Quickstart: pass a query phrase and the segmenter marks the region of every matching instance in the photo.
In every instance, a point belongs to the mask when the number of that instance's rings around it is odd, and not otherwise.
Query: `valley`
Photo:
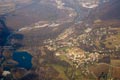
[[[120,79],[119,74],[116,73],[117,76],[114,75],[115,73],[112,76],[112,72],[114,72],[114,68],[118,70],[120,59],[120,33],[119,12],[118,10],[120,1],[118,0],[113,1],[109,0],[101,0],[103,1],[95,0],[57,0],[27,0],[23,1],[17,0],[9,0],[11,1],[4,0],[0,0],[0,14],[0,20],[3,21],[6,26],[6,31],[4,26],[1,22],[0,26],[0,41],[4,41],[0,43],[0,48],[1,54],[7,58],[9,63],[12,61],[12,63],[17,64],[16,62],[11,60],[11,55],[15,52],[25,52],[29,53],[30,57],[32,56],[32,60],[30,64],[32,63],[32,68],[26,72],[32,71],[36,73],[38,79],[34,79],[37,80],[68,80],[96,80],[100,78],[100,80],[104,79],[108,80],[112,77],[114,79]],[[23,80],[24,75],[18,75],[12,74],[21,78],[19,80]],[[8,30],[11,33],[7,34],[7,32]],[[112,67],[113,71],[109,72]],[[2,36],[6,33],[5,37]],[[26,59],[23,56],[22,59]],[[27,80],[26,76],[24,80]],[[117,5],[112,5],[114,3]],[[14,78],[18,80],[17,77]]]

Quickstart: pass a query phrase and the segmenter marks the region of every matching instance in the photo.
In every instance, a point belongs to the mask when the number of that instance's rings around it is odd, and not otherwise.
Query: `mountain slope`
[[[99,17],[100,18],[104,20],[108,20],[113,19],[111,20],[116,19],[120,20],[120,14],[119,16],[120,12],[119,10],[120,6],[120,0],[112,0],[110,1],[99,6],[99,7],[95,9],[95,12],[92,12],[93,16]]]

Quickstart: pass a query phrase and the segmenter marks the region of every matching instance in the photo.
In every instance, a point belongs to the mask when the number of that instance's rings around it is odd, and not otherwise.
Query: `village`
[[[45,46],[47,47],[51,50],[56,50],[63,47],[71,47],[78,46],[76,47],[82,46],[83,50],[85,46],[86,49],[86,46],[91,47],[90,50],[92,49],[93,52],[104,53],[110,53],[114,52],[112,53],[119,51],[120,45],[118,44],[114,44],[113,42],[114,46],[113,45],[112,49],[106,46],[104,46],[108,44],[105,42],[107,38],[108,38],[113,35],[119,35],[119,27],[117,31],[115,29],[117,28],[109,27],[110,28],[106,27],[98,27],[94,29],[90,28],[85,29],[83,34],[82,34],[78,36],[73,35],[73,36],[72,35],[73,34],[75,33],[69,30],[66,31],[69,31],[61,34],[63,35],[61,35],[57,38],[53,40],[49,39],[43,42],[48,45]],[[71,35],[72,36],[73,37],[69,37],[67,37]],[[87,51],[89,51],[88,49]]]

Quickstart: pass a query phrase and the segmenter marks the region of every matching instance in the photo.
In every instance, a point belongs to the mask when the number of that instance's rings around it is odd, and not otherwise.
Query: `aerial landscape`
[[[0,0],[0,80],[120,80],[120,10],[119,12],[120,4],[120,0]]]

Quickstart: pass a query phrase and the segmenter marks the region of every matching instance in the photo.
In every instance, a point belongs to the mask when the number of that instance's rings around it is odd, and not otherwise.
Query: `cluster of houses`
[[[101,26],[99,27],[93,28],[89,28],[85,29],[83,34],[77,36],[73,36],[68,38],[63,39],[59,38],[59,39],[57,38],[52,40],[52,39],[45,40],[44,43],[45,43],[47,48],[50,50],[56,51],[56,50],[66,47],[79,47],[80,45],[80,48],[84,49],[84,50],[89,52],[89,50],[93,52],[100,53],[114,53],[114,52],[119,50],[119,45],[115,45],[117,46],[117,49],[107,49],[106,46],[102,45],[100,44],[102,44],[101,41],[104,42],[106,39],[107,38],[110,36],[115,34],[114,32],[116,31],[110,31],[115,29],[111,27],[105,27]],[[67,34],[63,34],[62,32],[63,37]],[[68,32],[67,32],[68,34],[70,33]],[[72,32],[71,30],[70,32]]]

